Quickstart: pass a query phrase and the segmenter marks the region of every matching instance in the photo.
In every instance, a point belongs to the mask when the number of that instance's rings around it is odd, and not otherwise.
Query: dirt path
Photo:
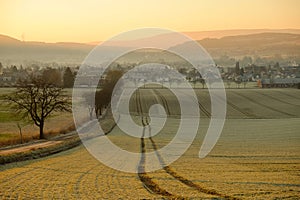
[[[62,135],[56,136],[48,140],[41,140],[34,143],[22,144],[24,145],[13,147],[8,147],[0,150],[0,157],[3,156],[10,156],[14,154],[18,154],[23,153],[25,154],[33,151],[45,149],[55,147],[64,143],[67,143],[71,141],[75,141],[77,144],[79,140],[79,138],[76,131],[72,131],[72,132]],[[88,129],[94,126],[95,122],[96,121],[88,121],[88,122],[82,125],[79,129],[81,130]],[[77,145],[71,145],[71,147],[75,147]]]
[[[43,148],[53,146],[59,144],[63,142],[62,140],[58,141],[47,141],[34,144],[27,145],[10,149],[2,150],[0,152],[0,156],[9,155],[16,153],[22,153],[26,152]]]

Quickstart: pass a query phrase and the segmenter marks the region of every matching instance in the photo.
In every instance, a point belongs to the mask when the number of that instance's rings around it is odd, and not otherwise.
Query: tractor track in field
[[[256,119],[261,118],[256,115],[243,110],[231,102],[227,100],[227,105],[231,106],[233,109],[241,113],[247,117],[251,119]]]
[[[82,199],[79,194],[80,194],[80,185],[82,182],[84,177],[87,175],[93,170],[97,167],[101,165],[102,164],[97,164],[93,166],[84,172],[77,178],[76,183],[74,187],[74,191],[76,192],[77,199]]]
[[[18,182],[14,184],[14,188],[15,189],[10,191],[10,195],[8,196],[13,197],[14,195],[14,190],[15,190],[17,190],[22,187],[22,185],[26,184],[26,182],[31,182],[36,178],[32,176],[29,176],[25,178]]]
[[[166,99],[158,90],[154,89],[153,88],[154,93],[160,98],[162,103],[163,103],[163,105],[167,112],[167,115],[170,116],[171,115],[169,107]]]
[[[243,94],[238,93],[235,91],[233,91],[234,94],[248,100],[249,101],[254,103],[263,107],[268,108],[268,109],[273,111],[276,112],[286,115],[290,117],[296,117],[295,115],[282,111],[262,103],[254,99]]]
[[[289,94],[286,93],[281,91],[276,91],[286,96],[296,99],[300,100],[300,97]]]
[[[200,111],[202,111],[205,115],[206,117],[211,118],[211,114],[200,101],[197,96],[196,94],[196,99],[195,100],[198,105],[200,109]],[[186,93],[182,92],[183,93],[188,95],[192,97],[192,96]]]
[[[250,112],[245,111],[239,107],[237,106],[233,103],[228,100],[228,98],[226,98],[226,101],[227,105],[231,106],[233,109],[241,113],[247,117],[251,119],[257,119],[262,118],[252,113],[248,113]],[[222,97],[221,97],[217,95],[217,99],[218,98],[222,101],[223,101]]]
[[[138,114],[142,115],[141,116],[141,120],[143,125],[143,130],[141,138],[140,137],[141,142],[140,147],[141,151],[141,156],[140,161],[138,167],[138,176],[144,187],[147,190],[151,193],[153,193],[169,198],[174,199],[178,199],[178,197],[170,193],[164,189],[158,186],[152,179],[145,171],[146,156],[145,153],[146,153],[144,137],[146,124],[145,125],[142,109],[140,95],[139,89],[135,91],[136,95],[136,105]]]
[[[237,198],[226,195],[221,194],[215,191],[216,190],[207,189],[181,176],[174,170],[170,166],[166,166],[163,158],[158,151],[158,148],[156,144],[151,135],[151,130],[147,116],[143,117],[143,112],[140,93],[137,89],[136,94],[137,109],[142,115],[141,120],[143,127],[143,131],[141,139],[141,157],[138,168],[138,174],[139,178],[147,190],[152,193],[158,194],[170,199],[188,199],[185,197],[173,194],[162,188],[156,183],[152,179],[145,171],[146,155],[145,140],[144,136],[146,131],[146,127],[149,126],[149,139],[163,170],[168,174],[173,177],[174,181],[178,181],[183,184],[201,193],[209,195],[217,196],[221,198],[228,199],[237,199]],[[154,93],[159,96],[166,106],[165,108],[168,109],[166,100],[158,91]]]
[[[23,176],[24,178],[19,181],[14,183],[13,188],[12,190],[6,192],[9,192],[9,195],[11,198],[14,197],[17,199],[18,199],[18,195],[14,194],[14,192],[23,186],[27,182],[31,182],[37,178],[33,176],[28,176],[26,175],[30,174],[35,171],[41,169],[38,167],[33,167],[31,168],[27,168],[28,170],[15,174],[12,178],[11,176],[10,178],[3,181],[1,182],[4,183],[8,181],[17,178],[15,177]],[[55,165],[55,163],[51,164],[54,165]]]
[[[196,100],[200,109],[206,116],[206,117],[211,118],[211,114],[200,101],[198,98],[198,96]]]
[[[294,106],[300,106],[283,100],[281,99],[268,94],[263,93],[256,91],[254,91],[255,93],[260,95],[265,96],[267,97],[275,100],[282,103]]]
[[[197,97],[198,104],[201,111],[209,118],[211,118],[211,114],[205,107],[204,105],[203,107],[203,105],[198,99]]]
[[[30,168],[27,170],[19,173],[13,174],[15,175],[4,180],[2,180],[2,183],[4,183],[10,180],[22,175],[33,171],[36,169],[34,168]]]

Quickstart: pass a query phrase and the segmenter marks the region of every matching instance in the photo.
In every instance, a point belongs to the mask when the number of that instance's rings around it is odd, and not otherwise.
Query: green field
[[[16,118],[13,114],[12,110],[9,107],[9,103],[4,100],[4,96],[9,94],[15,90],[11,88],[1,88],[0,91],[0,123],[7,122],[15,121],[16,119]]]
[[[201,116],[199,129],[196,138],[191,146],[184,155],[167,168],[143,174],[126,173],[111,169],[98,161],[82,146],[45,158],[1,166],[0,179],[0,199],[30,199],[34,198],[47,199],[169,199],[175,198],[196,199],[290,199],[299,199],[300,144],[300,90],[294,89],[227,89],[227,117],[221,136],[213,150],[203,159],[199,159],[198,154],[209,124],[211,111],[209,94],[206,89],[196,89]],[[136,152],[150,152],[167,144],[175,136],[180,120],[180,111],[178,103],[171,92],[165,89],[148,89],[139,89],[139,95],[132,95],[130,102],[130,111],[135,122],[140,125],[145,122],[148,109],[153,103],[159,103],[165,107],[168,119],[161,132],[150,140],[130,137],[116,126],[108,136],[111,141],[127,151]],[[145,164],[152,162],[146,158]],[[140,166],[139,161],[136,166]]]
[[[0,147],[10,145],[12,145],[20,143],[20,139],[19,130],[17,125],[18,123],[21,125],[23,134],[23,141],[28,142],[38,138],[39,130],[34,124],[26,119],[25,120],[20,116],[16,114],[15,110],[11,107],[11,103],[5,100],[4,96],[15,92],[15,88],[0,88]],[[73,125],[72,113],[54,113],[52,117],[47,120],[45,127],[45,131],[47,135],[54,135],[58,133],[63,131]],[[72,90],[66,89],[64,94],[71,97]]]

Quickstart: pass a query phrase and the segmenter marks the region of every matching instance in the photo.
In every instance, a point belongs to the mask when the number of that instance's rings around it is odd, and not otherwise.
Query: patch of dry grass
[[[69,132],[75,130],[74,122],[73,121],[72,114],[70,113],[60,113],[60,114],[53,117],[46,121],[44,130],[45,132],[45,136],[48,137],[52,137],[56,135],[68,133]],[[4,122],[6,123],[1,123],[0,130],[0,147],[4,147],[4,146],[20,144],[21,142],[21,138],[20,136],[18,127],[16,122]],[[22,126],[23,143],[29,142],[35,140],[39,139],[39,129],[36,125],[31,124],[23,127]]]

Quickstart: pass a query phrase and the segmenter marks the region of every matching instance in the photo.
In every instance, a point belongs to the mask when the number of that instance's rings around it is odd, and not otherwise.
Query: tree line
[[[73,87],[76,75],[76,73],[71,71],[70,67],[67,67],[64,71],[62,77],[61,71],[55,68],[47,68],[43,70],[42,74],[42,78],[49,84],[55,85],[57,86],[61,86],[65,88],[71,88]]]
[[[76,75],[76,72],[74,71],[69,67],[59,68],[47,67],[43,68],[37,67],[38,68],[28,67],[24,68],[22,65],[18,67],[15,65],[13,65],[9,67],[4,68],[0,61],[0,87],[1,85],[1,79],[2,81],[3,85],[7,87],[8,86],[15,87],[18,82],[18,80],[23,78],[28,77],[32,74],[39,74],[43,79],[49,83],[54,84],[61,87],[67,88],[71,88],[73,87]],[[10,80],[8,81],[4,82],[1,78],[2,77],[10,77],[6,80]]]

